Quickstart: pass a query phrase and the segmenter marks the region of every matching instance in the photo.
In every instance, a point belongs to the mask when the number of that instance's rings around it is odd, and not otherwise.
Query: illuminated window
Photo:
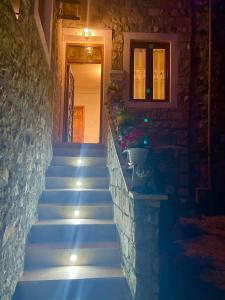
[[[170,87],[170,43],[139,42],[135,41],[131,41],[130,70],[130,99],[134,101],[153,101],[151,102],[169,101]]]
[[[19,18],[20,10],[20,0],[11,0],[11,3],[15,14],[17,19]]]

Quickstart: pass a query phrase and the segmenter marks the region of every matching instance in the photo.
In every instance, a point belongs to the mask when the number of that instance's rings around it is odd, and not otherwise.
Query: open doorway
[[[64,139],[65,142],[76,143],[95,143],[97,144],[101,142],[101,127],[102,91],[102,46],[98,45],[90,46],[92,45],[80,45],[75,44],[71,45],[67,45],[66,52],[66,81],[65,90]]]

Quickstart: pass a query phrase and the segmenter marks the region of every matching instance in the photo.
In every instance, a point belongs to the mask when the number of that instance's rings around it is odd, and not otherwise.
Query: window
[[[12,3],[13,10],[17,19],[19,18],[20,10],[20,0],[11,0],[11,5]]]
[[[123,68],[125,76],[125,84],[123,94],[127,107],[138,109],[163,108],[177,108],[178,88],[178,61],[179,55],[178,42],[178,38],[177,34],[167,33],[158,33],[124,32]]]
[[[139,41],[131,41],[130,46],[130,99],[134,101],[149,101],[153,102],[160,101],[169,101],[170,90],[170,43],[145,42]]]

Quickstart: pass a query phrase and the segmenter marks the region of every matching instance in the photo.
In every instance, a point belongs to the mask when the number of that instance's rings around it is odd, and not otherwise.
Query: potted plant
[[[119,146],[122,151],[128,155],[128,165],[131,169],[134,166],[143,166],[147,158],[148,153],[148,149],[146,148],[149,144],[148,138],[147,138],[144,130],[138,129],[140,128],[129,126],[131,127],[124,128],[120,128],[119,133]]]

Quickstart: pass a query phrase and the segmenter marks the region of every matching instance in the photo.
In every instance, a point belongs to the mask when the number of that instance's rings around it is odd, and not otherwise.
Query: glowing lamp
[[[75,210],[74,213],[75,217],[79,217],[80,215],[80,210]]]
[[[82,32],[82,35],[86,38],[88,38],[92,36],[92,32],[91,29],[87,28],[84,28]]]
[[[144,139],[143,143],[145,144],[143,145],[148,145],[149,141],[146,139]]]
[[[81,158],[80,160],[79,158],[77,161],[77,165],[78,163],[80,165],[82,162]]]
[[[74,254],[70,256],[70,261],[72,262],[76,262],[77,260],[77,256],[78,255]]]
[[[82,182],[81,181],[77,181],[76,184],[76,186],[80,187],[81,185],[82,187]]]
[[[146,93],[149,94],[151,93],[151,89],[150,88],[146,88]]]

